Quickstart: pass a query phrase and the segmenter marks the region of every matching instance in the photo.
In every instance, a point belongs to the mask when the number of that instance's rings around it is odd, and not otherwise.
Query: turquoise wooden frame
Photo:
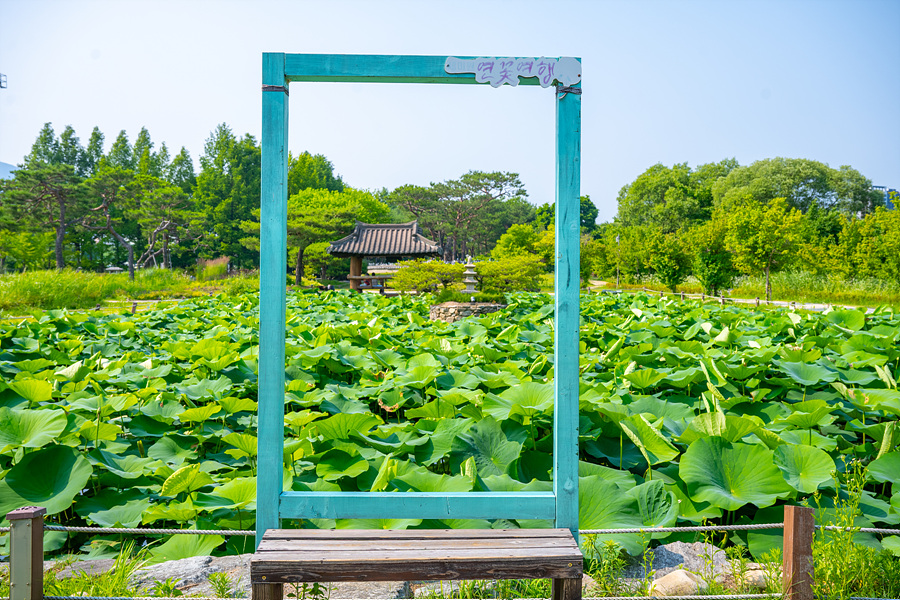
[[[288,131],[288,90],[290,82],[361,82],[477,84],[474,73],[447,74],[444,56],[338,55],[263,53],[260,287],[260,317],[258,463],[256,538],[257,546],[266,530],[280,527],[281,519],[326,518],[473,518],[552,519],[557,527],[570,529],[577,538],[579,509],[578,500],[579,355],[581,83],[562,90],[561,86],[553,90],[556,106],[556,140],[555,379],[553,492],[389,493],[305,492],[283,491],[286,296]],[[519,85],[538,85],[535,78],[522,78]]]

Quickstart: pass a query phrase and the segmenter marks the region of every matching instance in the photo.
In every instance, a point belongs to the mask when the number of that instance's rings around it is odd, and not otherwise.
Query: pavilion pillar
[[[351,256],[350,261],[350,289],[353,290],[359,291],[361,281],[354,278],[361,276],[362,264],[362,256]]]

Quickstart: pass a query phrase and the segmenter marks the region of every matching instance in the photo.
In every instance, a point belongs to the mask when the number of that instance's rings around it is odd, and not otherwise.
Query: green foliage
[[[691,260],[683,241],[680,237],[674,234],[658,234],[652,237],[649,244],[650,248],[649,266],[654,270],[657,276],[672,292],[676,292],[676,287],[686,279],[691,269]]]
[[[213,260],[202,260],[198,261],[196,273],[196,277],[198,281],[209,281],[223,278],[227,276],[229,261],[229,257],[221,257]]]
[[[692,267],[692,272],[702,287],[703,293],[711,295],[716,295],[722,290],[731,286],[736,275],[731,254],[726,247],[727,223],[722,219],[714,219],[692,229],[687,235],[687,239],[694,252]]]
[[[527,193],[517,173],[469,171],[458,179],[432,184],[428,187],[409,185],[401,186],[390,193],[386,199],[391,205],[417,220],[430,239],[437,241],[443,247],[445,260],[462,260],[468,255],[488,254],[497,240],[511,225],[526,223],[531,220],[535,209],[526,201]]]
[[[536,291],[540,289],[540,276],[544,269],[542,261],[535,255],[521,254],[498,260],[480,262],[476,263],[476,278],[478,282],[478,289],[487,293],[498,293],[518,291]]]
[[[748,166],[737,167],[715,182],[713,187],[714,203],[717,208],[731,212],[748,199],[761,204],[765,204],[777,198],[784,198],[788,206],[805,213],[814,206],[824,209],[835,208],[846,214],[867,213],[883,203],[882,194],[870,188],[872,184],[857,171],[847,166],[835,169],[816,161],[804,159],[789,159],[779,157],[757,161]]]
[[[496,245],[491,251],[491,257],[495,259],[500,259],[512,256],[536,253],[536,247],[540,240],[540,235],[532,226],[525,224],[513,224],[507,230],[499,239]]]
[[[761,205],[751,200],[744,203],[740,209],[729,215],[729,228],[726,240],[727,247],[733,253],[735,266],[746,274],[766,274],[766,299],[771,299],[770,273],[779,270],[791,262],[805,232],[801,213],[796,209],[789,207],[784,199],[777,198],[765,205]]]
[[[409,261],[402,261],[398,263],[399,268],[395,275],[390,281],[391,287],[398,290],[407,291],[413,290],[420,291],[436,291],[439,286],[444,290],[448,290],[453,285],[462,283],[464,267],[462,264],[449,264],[442,261],[418,259]]]

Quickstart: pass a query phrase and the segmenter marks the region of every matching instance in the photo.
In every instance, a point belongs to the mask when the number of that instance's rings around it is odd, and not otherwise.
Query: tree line
[[[900,212],[886,208],[885,193],[873,189],[871,181],[848,165],[835,169],[814,160],[773,158],[741,166],[733,158],[692,168],[685,163],[671,167],[655,164],[619,191],[618,210],[614,221],[591,228],[582,227],[582,275],[637,284],[653,276],[672,290],[692,274],[709,295],[730,287],[739,274],[765,275],[767,296],[771,298],[770,273],[785,268],[801,269],[820,275],[900,281]],[[495,246],[494,255],[528,254],[550,266],[554,232],[540,226],[511,227]]]
[[[85,146],[70,125],[58,136],[49,122],[40,131],[31,150],[8,181],[0,183],[0,271],[71,267],[97,271],[126,264],[130,272],[142,267],[192,268],[197,260],[227,256],[235,269],[255,269],[259,263],[260,145],[252,135],[236,136],[226,124],[218,125],[206,141],[199,162],[199,173],[185,147],[173,156],[164,142],[157,147],[144,127],[132,143],[123,130],[104,152],[104,134],[95,126]],[[418,220],[425,232],[443,246],[447,262],[488,252],[511,224],[534,221],[535,213],[517,173],[471,171],[456,179],[424,186],[404,185],[394,190],[362,191],[347,186],[326,157],[305,152],[288,158],[288,241],[297,284],[305,276],[339,276],[348,270],[347,261],[330,257],[324,250],[328,243],[351,232],[356,220],[378,223]]]

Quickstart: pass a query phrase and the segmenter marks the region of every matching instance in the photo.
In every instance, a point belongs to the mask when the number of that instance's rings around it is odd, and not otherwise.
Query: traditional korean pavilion
[[[435,242],[423,236],[416,221],[400,224],[370,224],[357,221],[354,231],[349,235],[330,244],[326,251],[337,258],[351,258],[349,279],[352,289],[360,290],[362,281],[368,277],[361,275],[363,258],[380,262],[386,262],[423,257],[438,257],[442,255],[442,248]]]

